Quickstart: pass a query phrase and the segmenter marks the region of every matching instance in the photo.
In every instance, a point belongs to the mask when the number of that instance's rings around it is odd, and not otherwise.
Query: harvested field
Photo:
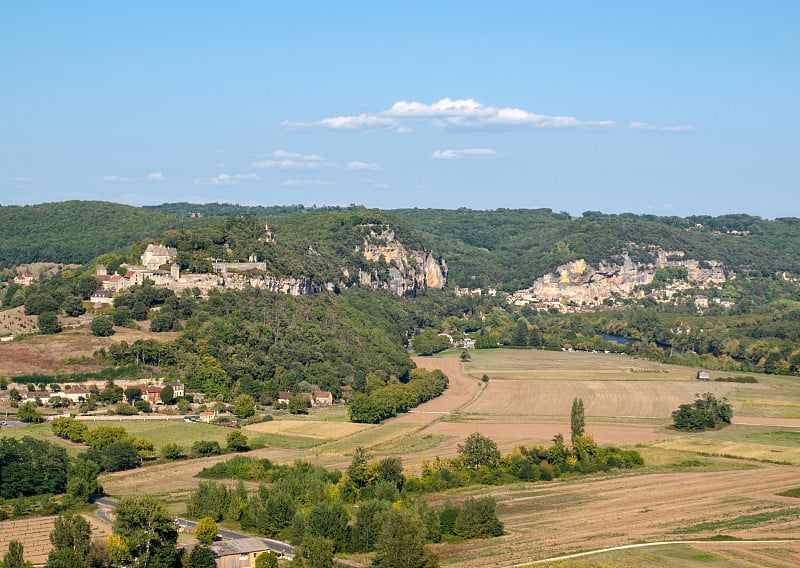
[[[216,463],[230,459],[233,455],[227,454],[207,458],[178,461],[155,465],[139,469],[102,475],[100,480],[106,493],[115,496],[150,494],[159,496],[174,495],[186,496],[197,487],[201,480],[194,476],[204,468],[209,467]],[[305,456],[304,451],[276,448],[266,448],[246,453],[248,457],[265,458],[281,463],[286,463]]]
[[[0,522],[0,553],[4,555],[8,549],[9,541],[18,540],[23,546],[25,559],[35,564],[44,564],[52,547],[48,537],[54,528],[55,516],[49,516]]]
[[[443,544],[436,547],[444,563],[466,568],[505,566],[582,551],[642,542],[684,539],[682,531],[688,527],[711,520],[731,519],[759,512],[786,510],[796,505],[796,500],[776,494],[797,485],[797,471],[795,467],[761,464],[757,468],[725,471],[723,476],[718,472],[683,472],[641,475],[631,474],[608,478],[601,477],[545,483],[523,484],[490,489],[482,488],[463,492],[463,496],[492,494],[498,501],[498,515],[505,526],[506,536],[454,545]],[[759,524],[724,529],[724,534],[739,538],[758,539],[795,538],[800,530],[800,515],[789,515]],[[714,536],[716,531],[709,530],[690,535],[692,539]],[[456,501],[456,494],[447,497]]]
[[[110,337],[95,337],[90,332],[87,326],[71,329],[66,329],[60,334],[44,336],[40,335],[32,336],[21,341],[0,342],[0,358],[4,363],[4,375],[11,377],[35,373],[51,374],[100,371],[102,367],[91,363],[93,353],[103,347],[107,348],[110,344],[125,341],[132,343],[138,339],[155,339],[161,341],[174,339],[180,334],[176,332],[164,333],[150,333],[149,331],[115,327],[116,333]],[[88,357],[88,361],[77,364],[67,364],[65,360],[79,358],[83,356]],[[64,322],[77,321],[77,318],[66,318]],[[149,322],[140,322],[146,328]]]
[[[345,422],[332,422],[305,420],[274,420],[246,426],[242,429],[248,432],[293,435],[327,440],[342,438],[370,428],[370,425]]]
[[[477,399],[463,408],[461,413],[485,416],[509,417],[518,416],[568,416],[574,398],[579,397],[584,400],[586,417],[597,416],[623,418],[668,418],[679,405],[693,400],[696,393],[711,392],[718,396],[724,396],[736,387],[730,383],[712,383],[700,385],[696,382],[658,381],[626,381],[570,380],[558,379],[534,380],[510,380],[490,381]]]
[[[0,522],[0,557],[6,553],[10,540],[18,540],[23,546],[25,559],[35,564],[44,564],[52,547],[49,536],[54,527],[56,516],[48,516]],[[83,515],[91,527],[93,540],[101,540],[110,534],[110,527],[101,522],[90,514]]]
[[[531,566],[550,568],[640,568],[660,567],[679,568],[694,568],[700,564],[712,568],[751,568],[755,566],[769,566],[775,568],[790,568],[800,565],[800,542],[758,543],[742,541],[718,541],[716,542],[695,542],[684,544],[673,544],[605,552],[574,559],[539,563]]]

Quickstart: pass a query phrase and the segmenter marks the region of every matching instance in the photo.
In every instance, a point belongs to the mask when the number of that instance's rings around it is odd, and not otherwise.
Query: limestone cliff
[[[386,289],[400,296],[408,295],[419,289],[428,288],[444,289],[447,281],[447,266],[444,260],[438,260],[432,251],[409,249],[397,239],[395,233],[389,226],[378,227],[373,225],[367,227],[363,246],[357,247],[355,252],[363,253],[364,259],[373,263],[380,263],[379,267],[368,270],[359,269],[358,279],[362,286],[368,286],[374,289]]]
[[[600,262],[597,268],[591,266],[582,259],[562,265],[554,272],[536,280],[530,288],[517,291],[508,297],[508,302],[520,305],[531,303],[543,305],[555,303],[592,306],[601,304],[606,299],[616,296],[624,298],[635,296],[638,286],[651,284],[655,277],[657,269],[675,266],[686,267],[686,281],[673,283],[658,296],[666,299],[676,290],[693,286],[702,287],[725,282],[726,276],[722,263],[718,261],[700,261],[693,259],[683,259],[684,253],[680,251],[671,251],[655,250],[653,262],[647,263],[634,263],[626,252],[615,262]]]

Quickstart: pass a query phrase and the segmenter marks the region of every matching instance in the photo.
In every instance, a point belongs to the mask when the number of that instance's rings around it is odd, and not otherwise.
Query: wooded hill
[[[360,206],[311,208],[300,206],[252,207],[224,204],[203,205],[183,203],[138,207],[95,201],[72,201],[28,206],[0,206],[0,269],[31,262],[89,263],[100,254],[111,252],[138,254],[136,244],[148,239],[173,245],[188,239],[194,255],[220,255],[223,244],[239,257],[249,250],[263,255],[273,276],[307,277],[334,282],[348,266],[356,267],[363,259],[353,249],[364,240],[364,224],[389,225],[406,247],[430,250],[448,262],[448,286],[493,287],[508,291],[530,286],[535,279],[574,259],[585,259],[590,265],[617,260],[626,251],[635,262],[651,261],[654,246],[667,251],[684,251],[688,259],[722,261],[727,269],[753,276],[784,272],[800,273],[800,218],[767,220],[743,214],[718,216],[670,217],[627,214],[612,215],[588,211],[578,218],[546,209],[450,210],[426,209],[370,210]],[[267,223],[276,241],[270,246],[264,244],[260,230]],[[231,220],[245,215],[259,222],[248,225]]]

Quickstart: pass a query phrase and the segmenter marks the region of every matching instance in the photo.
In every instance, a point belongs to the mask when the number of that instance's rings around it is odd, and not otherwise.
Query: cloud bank
[[[386,130],[400,132],[410,132],[409,122],[424,122],[441,128],[460,129],[545,128],[579,128],[602,129],[617,126],[613,120],[583,120],[570,116],[553,116],[535,113],[523,109],[506,107],[502,108],[487,106],[473,99],[458,99],[444,98],[431,104],[414,101],[398,101],[386,110],[374,113],[365,113],[360,115],[331,117],[312,122],[299,122],[283,121],[282,126],[289,130],[305,130],[324,129],[348,131],[369,131]]]
[[[458,149],[436,150],[431,156],[432,159],[446,160],[467,159],[493,158],[497,156],[497,154],[495,150],[488,148],[466,148],[464,149]]]
[[[694,131],[694,127],[689,125],[661,126],[651,124],[644,122],[631,122],[628,127],[633,130],[648,131],[673,132],[687,132]]]
[[[224,173],[209,178],[197,178],[192,181],[196,185],[205,185],[224,186],[239,185],[245,181],[257,181],[261,180],[260,176],[254,173],[229,175]]]

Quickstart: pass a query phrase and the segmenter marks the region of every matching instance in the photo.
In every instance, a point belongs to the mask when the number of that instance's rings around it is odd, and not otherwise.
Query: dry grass
[[[39,335],[32,336],[20,341],[0,342],[0,360],[4,361],[3,375],[11,377],[36,373],[51,374],[100,371],[103,367],[92,363],[91,358],[93,353],[101,348],[107,348],[110,344],[125,341],[132,343],[139,339],[154,339],[162,341],[174,339],[180,334],[176,332],[166,333],[154,333],[144,330],[136,330],[125,328],[115,328],[116,334],[110,337],[94,337],[86,326],[74,329],[67,329],[58,334],[45,336]],[[71,359],[75,360],[81,357],[88,357],[88,361],[77,364],[70,364],[65,361]],[[147,327],[148,322],[140,322]],[[70,317],[63,320],[69,321]],[[5,311],[0,314],[9,313]]]
[[[246,431],[261,434],[266,433],[275,434],[292,435],[327,440],[339,439],[369,429],[371,425],[345,422],[330,422],[306,420],[293,420],[276,420],[250,425],[242,429]]]

